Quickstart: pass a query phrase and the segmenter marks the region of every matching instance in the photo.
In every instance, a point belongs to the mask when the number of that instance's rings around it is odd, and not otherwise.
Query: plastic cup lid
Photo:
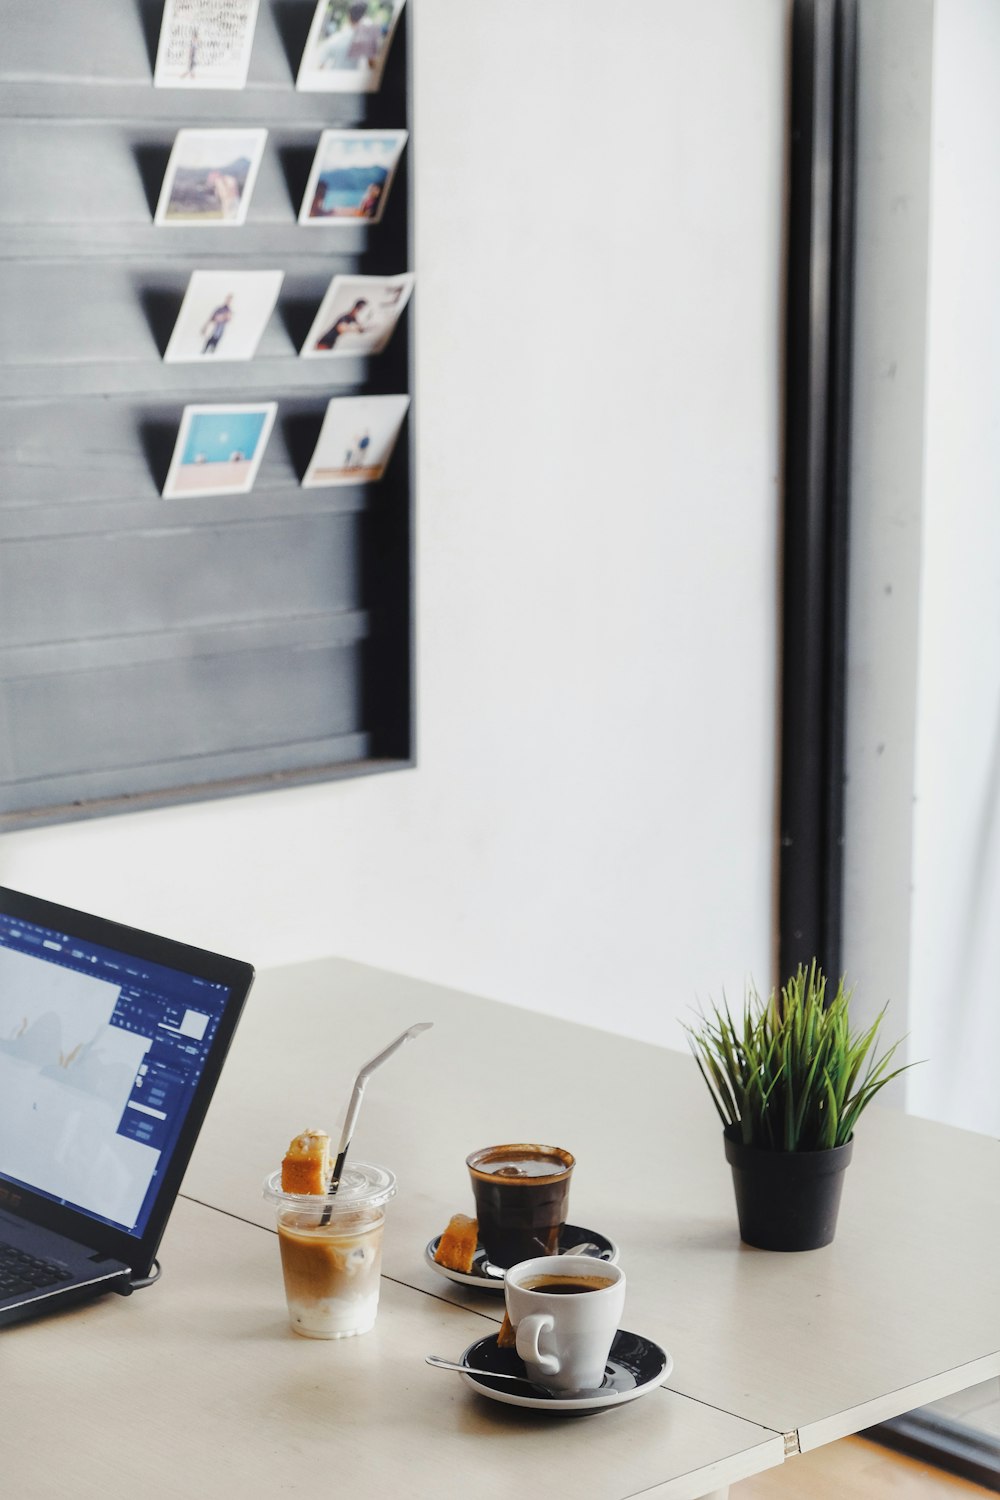
[[[306,1209],[328,1203],[339,1209],[366,1207],[377,1207],[389,1201],[396,1194],[396,1177],[389,1169],[359,1162],[346,1167],[335,1195],[303,1194],[288,1193],[281,1189],[281,1169],[266,1178],[263,1187],[263,1196],[272,1203]]]

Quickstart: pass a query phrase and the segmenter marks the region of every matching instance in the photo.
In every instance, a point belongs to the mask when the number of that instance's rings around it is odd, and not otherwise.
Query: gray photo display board
[[[323,130],[409,130],[408,5],[401,11],[377,92],[297,90],[297,71],[316,11],[316,0],[261,0],[245,88],[155,88],[153,77],[164,0],[80,0],[58,7],[0,0],[0,253],[4,261],[0,358],[0,827],[13,828],[403,767],[413,763],[412,452],[413,402],[409,305],[379,355],[302,360],[299,351],[333,276],[398,276],[411,269],[409,141],[378,221],[296,222]],[[155,223],[154,216],[177,131],[259,131],[268,132],[245,223]],[[195,271],[283,272],[278,298],[250,358],[169,362],[163,356]],[[267,407],[278,410],[253,485],[244,493],[163,493],[185,407]],[[301,487],[331,397],[408,394],[409,412],[380,482]]]

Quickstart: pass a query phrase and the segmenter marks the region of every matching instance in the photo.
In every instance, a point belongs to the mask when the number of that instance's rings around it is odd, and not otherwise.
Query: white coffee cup
[[[609,1353],[622,1316],[626,1285],[624,1273],[617,1267],[580,1254],[539,1257],[516,1264],[505,1273],[505,1294],[508,1316],[515,1331],[516,1349],[531,1379],[554,1391],[594,1390],[601,1386]]]

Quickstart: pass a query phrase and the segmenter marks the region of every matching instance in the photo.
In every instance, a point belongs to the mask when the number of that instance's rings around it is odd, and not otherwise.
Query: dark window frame
[[[845,752],[851,382],[857,140],[856,107],[858,52],[857,0],[793,0],[791,39],[790,179],[787,266],[784,531],[782,627],[778,921],[779,974],[784,978],[815,956],[829,977],[842,973]],[[926,1407],[868,1429],[862,1435],[1000,1493],[1000,1445],[989,1436]]]

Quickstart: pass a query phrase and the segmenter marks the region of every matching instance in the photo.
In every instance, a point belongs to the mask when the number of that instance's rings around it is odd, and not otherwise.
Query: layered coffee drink
[[[477,1212],[479,1241],[491,1261],[504,1268],[537,1256],[557,1254],[568,1211],[569,1180],[576,1159],[566,1150],[548,1146],[523,1143],[483,1148],[467,1157]]]
[[[384,1212],[374,1209],[332,1216],[328,1224],[322,1224],[322,1217],[284,1209],[278,1216],[278,1236],[289,1317],[293,1331],[312,1338],[342,1338],[366,1332],[374,1326],[378,1309]]]
[[[281,1173],[275,1173],[265,1182],[265,1196],[276,1205],[278,1237],[290,1326],[304,1337],[336,1339],[362,1334],[374,1327],[378,1309],[385,1206],[396,1190],[392,1172],[360,1163],[345,1170],[336,1193],[289,1192],[281,1187]]]

